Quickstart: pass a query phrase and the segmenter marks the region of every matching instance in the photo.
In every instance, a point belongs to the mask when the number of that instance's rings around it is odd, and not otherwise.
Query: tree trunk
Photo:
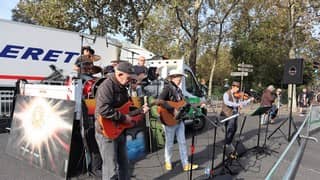
[[[196,36],[193,37],[195,38],[191,40],[191,48],[192,46],[189,58],[189,63],[190,67],[195,75],[196,73],[196,65],[197,49],[197,41]]]
[[[214,58],[212,66],[210,73],[209,83],[208,92],[208,98],[210,99],[212,96],[213,83],[212,83],[213,81],[214,73],[216,65],[217,60],[218,59]]]

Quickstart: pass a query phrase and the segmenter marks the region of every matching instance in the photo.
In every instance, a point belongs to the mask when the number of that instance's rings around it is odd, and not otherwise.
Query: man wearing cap
[[[114,69],[116,65],[117,66],[120,62],[124,62],[126,61],[118,60],[112,60],[111,63],[111,65],[106,66],[103,71],[103,74],[106,75],[111,74],[109,73],[114,73]]]
[[[186,144],[185,133],[185,126],[183,121],[179,121],[177,125],[169,126],[164,124],[166,142],[165,143],[165,170],[172,170],[172,166],[171,161],[173,146],[174,140],[175,135],[179,145],[180,156],[184,171],[188,171],[192,169],[197,169],[199,165],[195,164],[190,164],[188,161],[188,157]],[[182,79],[185,75],[181,72],[175,69],[174,69],[169,72],[168,79],[168,83],[165,84],[163,89],[159,97],[159,100],[164,102],[169,101],[179,102],[179,101],[183,100],[183,95],[181,89],[178,87],[181,83]],[[178,112],[174,107],[171,107],[168,103],[164,103],[160,106],[162,106],[174,115],[175,118]],[[164,118],[163,116],[159,118]]]
[[[224,93],[223,98],[222,110],[220,114],[221,119],[224,119],[238,113],[239,109],[246,105],[251,101],[253,100],[253,98],[243,101],[239,101],[239,99],[235,98],[234,94],[238,92],[240,88],[240,83],[236,81],[234,81],[229,89]],[[225,123],[226,133],[225,141],[226,147],[226,148],[230,153],[235,151],[233,150],[235,150],[232,144],[232,141],[235,134],[237,130],[237,118],[233,118]]]
[[[271,108],[268,113],[270,113],[270,118],[271,118],[270,122],[271,124],[275,122],[275,118],[277,114],[278,110],[276,106],[276,105],[273,104],[276,98],[275,89],[276,88],[272,85],[269,85],[263,92],[261,99],[261,103],[260,106],[263,107],[271,107]],[[261,121],[260,119],[262,125],[265,125],[267,122],[267,114],[265,114],[261,116]]]
[[[96,101],[96,108],[95,113],[96,117],[101,116],[107,120],[111,120],[115,123],[133,123],[131,116],[134,116],[141,113],[145,113],[150,109],[145,105],[143,105],[142,108],[130,113],[130,117],[128,114],[123,114],[116,109],[120,107],[126,103],[129,99],[128,93],[127,86],[131,80],[131,76],[134,72],[132,64],[125,62],[120,62],[115,68],[115,72],[109,75],[109,77],[104,80],[97,90]],[[120,134],[116,139],[111,139],[107,137],[102,135],[103,128],[96,119],[96,137],[102,158],[103,162],[102,169],[102,180],[116,179],[125,180],[130,179],[129,170],[129,164],[126,147],[126,140],[125,133]]]

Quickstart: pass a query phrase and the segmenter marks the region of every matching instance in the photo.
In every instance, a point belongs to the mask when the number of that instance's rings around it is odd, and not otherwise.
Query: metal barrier
[[[0,93],[0,117],[3,118],[12,118],[10,117],[13,110],[13,104],[14,90],[1,90]]]
[[[0,132],[6,128],[8,128],[10,123],[12,119],[13,103],[14,94],[14,90],[0,90]]]
[[[296,174],[298,170],[300,163],[304,153],[305,148],[309,139],[317,142],[318,140],[317,139],[313,137],[309,137],[310,127],[311,121],[312,105],[308,114],[303,122],[300,126],[297,132],[296,132],[286,148],[279,158],[269,171],[265,179],[268,180],[274,179],[273,177],[278,169],[280,164],[284,161],[284,159],[288,154],[289,151],[292,147],[295,141],[299,138],[303,141],[302,142],[294,156],[293,160],[291,162],[287,168],[287,170],[284,175],[282,179],[288,180],[291,179],[295,179]],[[307,129],[306,136],[302,135],[302,130],[306,125]]]

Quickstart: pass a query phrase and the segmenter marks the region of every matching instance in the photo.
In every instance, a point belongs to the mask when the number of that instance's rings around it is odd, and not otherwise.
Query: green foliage
[[[214,73],[214,77],[215,77],[212,83],[218,86],[223,86],[224,84],[224,79],[229,78],[230,78],[230,74],[232,69],[232,66],[230,62],[231,57],[229,51],[226,47],[221,50],[219,60],[216,65],[216,69]],[[215,52],[211,50],[209,50],[201,56],[199,58],[197,64],[197,68],[199,73],[197,74],[199,78],[203,78],[204,79],[208,82],[210,77],[210,73],[213,61],[214,54]]]
[[[188,51],[184,49],[186,41],[180,40],[180,31],[178,31],[179,27],[177,20],[175,18],[174,10],[169,8],[165,5],[158,5],[155,9],[150,15],[146,24],[147,27],[144,32],[143,43],[144,47],[145,47],[149,50],[158,55],[165,56],[173,59],[178,58],[185,56]]]
[[[311,0],[306,5],[305,1],[295,1],[295,17],[292,21],[294,26],[290,28],[288,1],[277,2],[260,0],[252,1],[229,0],[221,1],[205,1],[201,0],[191,1],[146,0],[142,1],[128,0],[119,1],[105,0],[85,0],[81,1],[61,0],[20,0],[13,12],[13,20],[39,25],[75,31],[83,31],[90,34],[95,34],[104,36],[108,33],[122,33],[129,41],[145,45],[143,46],[158,55],[164,55],[171,58],[179,58],[184,57],[194,70],[197,69],[197,76],[203,78],[208,82],[210,78],[210,72],[213,72],[213,82],[209,85],[214,85],[214,94],[221,91],[215,88],[224,85],[224,78],[233,79],[229,76],[231,71],[237,71],[237,64],[242,62],[254,65],[254,71],[244,78],[246,88],[264,87],[270,84],[280,87],[282,78],[284,62],[289,59],[289,50],[293,47],[297,56],[305,59],[304,84],[310,84],[315,77],[310,62],[319,58],[319,40],[314,38],[311,34],[312,25],[316,25],[319,21],[317,14],[319,10],[319,1]],[[290,37],[293,33],[294,38]]]
[[[72,30],[77,30],[76,26],[73,24],[74,20],[72,14],[68,11],[69,7],[71,1],[65,0],[58,1],[46,0],[32,0],[34,1],[21,0],[17,5],[12,11],[13,15],[13,20],[16,21],[28,23],[45,26],[49,27],[53,27],[61,29]]]

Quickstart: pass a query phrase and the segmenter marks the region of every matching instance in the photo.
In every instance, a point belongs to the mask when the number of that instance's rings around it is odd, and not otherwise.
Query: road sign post
[[[233,76],[248,76],[248,72],[231,72],[230,75]]]
[[[238,64],[238,69],[236,69],[240,72],[231,72],[231,76],[241,76],[241,84],[240,91],[243,91],[243,82],[244,76],[248,76],[248,72],[253,72],[253,65],[251,64],[244,64],[244,62],[240,63],[242,64]]]

